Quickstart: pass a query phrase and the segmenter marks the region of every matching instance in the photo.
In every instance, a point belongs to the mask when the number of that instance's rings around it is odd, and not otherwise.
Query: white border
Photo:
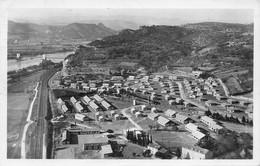
[[[257,110],[259,110],[259,105],[258,103],[260,94],[259,87],[259,79],[257,67],[259,60],[259,47],[255,46],[260,46],[259,37],[260,37],[259,28],[260,12],[259,14],[260,1],[256,0],[163,0],[159,1],[153,0],[36,0],[2,0],[0,3],[1,10],[0,15],[0,39],[0,56],[1,54],[0,64],[1,68],[0,73],[1,78],[0,81],[0,101],[2,106],[0,111],[1,123],[0,128],[2,132],[0,139],[1,150],[0,156],[1,158],[0,165],[34,165],[60,164],[65,165],[97,165],[101,164],[126,165],[165,165],[174,164],[179,165],[183,164],[188,165],[260,165],[259,157],[259,120],[259,114]],[[3,55],[7,55],[7,32],[7,21],[8,9],[12,8],[148,8],[146,9],[154,8],[183,9],[187,8],[194,9],[200,9],[204,8],[209,9],[213,8],[216,9],[235,9],[239,8],[244,9],[248,8],[250,9],[254,9],[254,38],[254,44],[255,48],[254,57],[254,109],[254,133],[254,160],[212,160],[208,161],[180,160],[173,160],[169,161],[161,160],[43,160],[39,162],[38,160],[19,160],[6,159],[6,155],[7,121],[7,116],[6,112],[7,108],[7,84],[6,86],[7,78],[7,58]]]

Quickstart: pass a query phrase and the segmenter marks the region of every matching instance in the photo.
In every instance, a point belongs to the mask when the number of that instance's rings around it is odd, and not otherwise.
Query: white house
[[[198,146],[183,146],[181,152],[182,150],[181,158],[188,159],[211,159],[213,156],[213,152],[210,151],[206,149],[201,148]]]
[[[204,136],[205,138],[205,134],[204,134],[199,131],[193,131],[192,134],[193,138],[196,138],[194,139],[199,140],[203,138]]]
[[[83,108],[79,102],[78,101],[75,105],[77,112],[81,113],[84,108]]]
[[[152,112],[148,114],[148,118],[154,121],[158,120],[159,115],[155,113]]]
[[[89,119],[90,118],[86,116],[78,113],[75,114],[75,119],[82,121],[85,121]]]
[[[72,96],[70,99],[70,100],[72,103],[73,104],[74,104],[78,101]]]
[[[101,102],[103,100],[99,95],[95,94],[94,97],[95,100],[99,102]]]
[[[91,100],[87,95],[83,97],[83,100],[87,103],[89,103]]]
[[[59,105],[60,103],[60,105],[64,104],[64,102],[60,97],[57,101]]]
[[[177,113],[176,111],[169,109],[167,109],[167,112],[166,110],[165,115],[169,116],[167,117],[175,118]]]
[[[211,118],[207,116],[202,116],[204,117],[201,117],[200,121],[206,124],[207,125],[217,124],[216,123],[212,118]]]
[[[191,132],[197,131],[198,127],[199,126],[197,126],[192,123],[189,123],[185,125],[185,129],[190,132],[193,133]]]
[[[89,104],[91,108],[95,110],[96,112],[99,107],[93,102],[95,101],[91,101]]]
[[[102,101],[101,102],[102,106],[104,106],[108,111],[111,107],[111,105],[107,102],[104,100]]]
[[[62,110],[64,113],[68,111],[68,109],[66,105],[65,104],[61,106]]]

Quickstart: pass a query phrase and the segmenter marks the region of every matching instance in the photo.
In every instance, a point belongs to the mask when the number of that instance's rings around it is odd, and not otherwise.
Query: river
[[[14,59],[8,59],[8,67],[7,65],[8,71],[10,71],[17,70],[28,67],[34,65],[39,65],[42,59],[42,55],[36,55],[38,56],[30,57],[22,57],[22,60],[20,61],[18,61]],[[69,52],[62,52],[49,54],[45,54],[46,58],[51,60],[53,62],[57,63],[63,61],[65,57],[66,57],[70,54],[72,54],[75,52],[71,51]]]

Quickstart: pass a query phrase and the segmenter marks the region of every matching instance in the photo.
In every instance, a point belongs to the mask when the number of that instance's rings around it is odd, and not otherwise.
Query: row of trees
[[[126,134],[126,138],[132,142],[139,145],[144,146],[146,146],[150,143],[152,143],[152,137],[149,133],[143,132],[140,133],[142,134],[136,134],[136,131],[130,131],[128,130]]]
[[[209,110],[205,112],[205,115],[213,118],[214,119],[222,121],[233,122],[231,123],[246,124],[252,126],[253,126],[253,120],[246,119],[243,115],[242,119],[242,123],[237,117],[235,119],[232,115],[229,117],[226,115],[224,116],[218,113],[214,113],[212,114],[210,110]]]

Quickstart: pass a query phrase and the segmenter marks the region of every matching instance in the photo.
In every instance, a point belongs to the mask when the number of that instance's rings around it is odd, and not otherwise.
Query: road
[[[127,112],[124,112],[130,109],[135,107],[131,107],[129,108],[125,108],[121,110],[122,114],[126,117],[128,118],[128,119],[137,129],[142,130],[143,130],[136,122],[132,120],[131,116],[125,113]]]
[[[180,95],[182,99],[188,102],[193,104],[194,105],[195,105],[199,108],[206,111],[209,110],[204,106],[187,98],[186,99],[186,94],[185,96],[184,91],[181,83],[180,82],[176,82],[178,86],[180,91]]]
[[[243,96],[231,96],[233,95],[230,96],[229,92],[226,86],[220,78],[218,78],[218,80],[223,88],[226,96],[229,98],[231,98],[239,100],[243,100],[253,102],[253,99],[252,98],[248,98]]]
[[[45,117],[47,113],[48,107],[48,82],[52,75],[59,70],[61,69],[59,68],[56,68],[49,70],[42,74],[41,78],[40,76],[39,87],[39,97],[37,111],[37,117],[36,126],[33,132],[32,131],[31,141],[28,158],[36,159],[40,159],[47,155],[42,153],[42,152],[47,150],[42,148],[44,144],[43,141],[45,141],[43,135],[46,134],[45,131]]]
[[[27,120],[27,124],[24,127],[22,138],[21,143],[21,159],[25,159],[26,157],[26,136],[27,130],[29,126],[29,125],[33,123],[33,121],[31,121],[31,117],[32,111],[33,106],[38,93],[37,87],[38,89],[38,82],[34,90],[36,91],[34,92],[36,92],[34,97],[30,105],[28,116],[26,122]]]

